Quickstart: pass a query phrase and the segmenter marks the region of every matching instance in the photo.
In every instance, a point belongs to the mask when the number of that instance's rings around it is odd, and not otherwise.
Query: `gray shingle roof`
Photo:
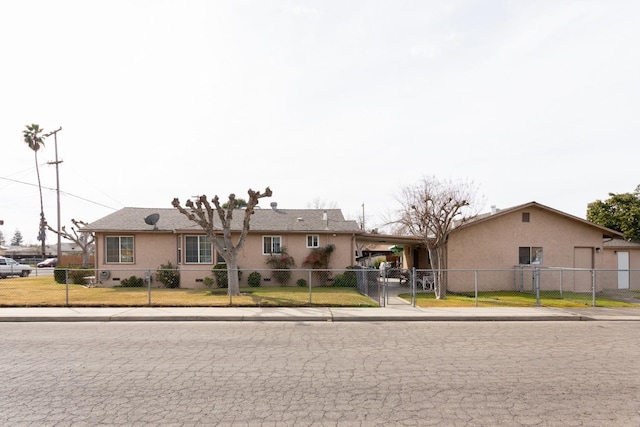
[[[340,209],[326,209],[328,221],[323,220],[324,209],[256,209],[250,221],[250,231],[263,232],[315,232],[330,231],[340,233],[354,233],[360,231],[356,221],[345,220]],[[159,214],[157,225],[158,231],[170,232],[179,231],[202,231],[201,227],[189,219],[174,208],[142,208],[126,207],[89,224],[83,230],[97,232],[123,232],[152,231],[154,226],[145,224],[144,218],[152,214]],[[241,230],[244,217],[244,210],[239,209],[234,212],[232,230]],[[220,222],[216,214],[214,222],[217,228],[221,228]]]

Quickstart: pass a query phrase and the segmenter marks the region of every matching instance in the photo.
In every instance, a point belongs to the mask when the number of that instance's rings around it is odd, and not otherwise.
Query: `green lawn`
[[[293,287],[262,287],[258,288],[241,288],[242,295],[231,298],[226,294],[226,289],[179,289],[151,288],[150,298],[152,306],[197,307],[233,306],[274,307],[318,306],[333,307],[377,307],[376,303],[353,288],[340,288],[326,287],[314,288],[309,302],[309,288]],[[0,306],[9,307],[23,306],[44,307],[66,306],[67,298],[67,286],[55,283],[52,277],[26,277],[0,280]],[[79,285],[68,285],[68,306],[119,306],[132,307],[149,305],[149,292],[147,288],[89,288]]]
[[[478,307],[529,307],[536,306],[536,295],[532,293],[496,291],[492,292],[479,292],[478,297]],[[592,295],[579,293],[563,292],[561,299],[559,292],[541,292],[540,298],[541,306],[563,308],[592,307]],[[418,293],[416,297],[416,305],[420,307],[475,307],[474,293],[458,294],[448,293],[445,300],[436,300],[434,294],[430,293]],[[640,307],[640,305],[603,298],[596,295],[596,307]],[[410,301],[410,294],[401,294],[400,297]]]

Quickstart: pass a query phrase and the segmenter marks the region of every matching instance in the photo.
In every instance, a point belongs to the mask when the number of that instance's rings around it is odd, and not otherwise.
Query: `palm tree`
[[[46,223],[43,206],[43,202],[42,189],[39,171],[37,153],[40,148],[44,146],[44,140],[45,136],[41,135],[44,130],[37,124],[26,125],[26,129],[23,131],[24,141],[34,152],[40,199],[40,222],[38,238],[41,243],[42,254],[44,257],[46,250],[45,246],[46,232]]]

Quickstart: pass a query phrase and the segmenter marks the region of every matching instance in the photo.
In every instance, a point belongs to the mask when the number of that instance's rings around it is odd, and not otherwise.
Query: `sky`
[[[261,205],[277,202],[279,208],[338,207],[348,219],[359,219],[364,209],[366,229],[383,226],[398,208],[397,198],[403,189],[428,177],[476,184],[484,212],[494,205],[501,209],[535,201],[584,219],[588,203],[633,190],[640,182],[636,165],[640,150],[640,2],[573,0],[322,1],[270,0],[111,0],[103,3],[80,0],[23,0],[1,3],[0,8],[0,219],[7,244],[18,229],[27,244],[38,244],[39,202],[34,152],[23,142],[22,132],[28,124],[37,123],[47,131],[63,128],[57,135],[62,225],[71,226],[71,218],[92,222],[124,207],[170,208],[175,196],[183,202],[194,195],[247,197],[247,189],[274,191]],[[47,222],[57,228],[55,142],[50,136],[38,154]],[[49,232],[48,243],[54,243],[57,237]]]

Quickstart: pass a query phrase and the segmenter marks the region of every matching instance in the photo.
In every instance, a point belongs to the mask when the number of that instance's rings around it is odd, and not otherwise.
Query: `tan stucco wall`
[[[542,268],[555,267],[572,267],[602,268],[604,264],[603,251],[597,253],[595,249],[603,247],[603,235],[602,230],[571,218],[537,207],[527,207],[459,229],[451,234],[448,243],[448,269],[482,269],[499,271],[482,273],[482,285],[499,289],[513,289],[518,287],[518,281],[524,281],[524,285],[529,285],[530,279],[527,275],[514,272],[514,267],[519,263],[518,252],[519,247],[543,247],[543,259]],[[589,277],[583,274],[563,275],[562,279],[559,273],[545,272],[541,286],[556,290],[561,284],[568,290],[584,291],[590,284]],[[465,281],[464,288],[468,290],[469,282],[473,285],[472,273],[466,273],[463,281],[451,276],[448,289],[453,290],[464,287],[458,283]],[[589,251],[589,265],[581,265],[575,259],[576,247],[579,252]],[[529,212],[530,222],[522,222],[522,212]],[[464,274],[458,273],[460,277]]]
[[[203,287],[203,278],[213,276],[211,271],[215,263],[216,257],[214,252],[214,262],[210,264],[189,264],[177,259],[177,252],[178,239],[183,239],[184,235],[168,233],[106,234],[98,233],[96,237],[96,269],[111,271],[111,277],[100,285],[105,286],[119,285],[121,279],[132,276],[143,277],[150,271],[155,272],[160,266],[168,261],[179,267],[181,275],[181,288]],[[270,269],[265,263],[267,256],[262,254],[262,239],[263,235],[281,236],[282,244],[294,259],[298,269],[303,269],[302,262],[312,249],[306,248],[306,233],[292,234],[276,233],[262,234],[256,233],[248,236],[238,258],[239,267],[242,271],[241,286],[245,285],[249,272],[258,271],[265,277],[270,276]],[[331,256],[329,269],[341,269],[354,264],[355,252],[354,239],[352,235],[327,233],[308,233],[319,235],[321,247],[332,243],[336,248]],[[134,264],[106,264],[105,259],[105,236],[117,236],[134,235]],[[307,272],[293,275],[289,285],[294,285],[298,277],[308,278]],[[267,286],[272,283],[264,281],[262,285]],[[183,259],[185,254],[183,248],[182,255]],[[233,241],[237,241],[236,235]],[[184,241],[181,245],[184,249]]]

